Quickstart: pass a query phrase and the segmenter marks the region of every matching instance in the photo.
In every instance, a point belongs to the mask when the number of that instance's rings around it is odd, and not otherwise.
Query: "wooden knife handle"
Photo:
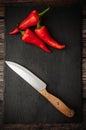
[[[38,92],[47,99],[54,107],[66,116],[70,118],[74,116],[74,110],[71,109],[66,105],[58,98],[46,91],[48,90],[44,89]]]

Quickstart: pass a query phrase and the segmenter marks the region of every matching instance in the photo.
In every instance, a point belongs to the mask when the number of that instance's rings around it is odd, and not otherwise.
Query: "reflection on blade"
[[[22,66],[16,63],[10,61],[6,61],[6,64],[14,71],[27,82],[35,89],[38,91],[42,90],[42,89],[46,88],[46,84],[35,75],[33,73]]]

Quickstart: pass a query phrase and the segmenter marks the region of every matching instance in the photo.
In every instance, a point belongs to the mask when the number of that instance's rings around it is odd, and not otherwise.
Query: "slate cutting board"
[[[16,25],[18,23],[22,21],[28,14],[28,13],[34,9],[36,9],[40,12],[49,6],[46,4],[37,4],[29,3],[25,5],[23,4],[10,4],[6,6],[5,11],[5,60],[9,60],[18,63],[23,66],[30,70],[43,80],[43,81],[47,83],[47,90],[54,95],[59,98],[66,103],[69,107],[74,109],[75,111],[75,115],[74,117],[70,119],[66,117],[59,112],[45,99],[35,90],[27,83],[22,79],[5,64],[4,69],[5,90],[4,93],[4,123],[17,123],[40,124],[52,124],[68,122],[80,122],[82,119],[82,112],[81,105],[82,107],[81,96],[81,24],[80,20],[81,16],[81,10],[79,6],[65,6],[51,5],[50,11],[46,13],[42,18],[42,24],[46,25],[52,37],[59,41],[61,43],[66,45],[66,48],[63,50],[59,50],[52,48],[48,46],[52,51],[52,53],[50,54],[46,53],[42,50],[35,46],[29,44],[25,44],[21,39],[21,35],[20,34],[14,35],[9,35],[8,32],[12,30]],[[34,28],[30,29],[34,30]]]

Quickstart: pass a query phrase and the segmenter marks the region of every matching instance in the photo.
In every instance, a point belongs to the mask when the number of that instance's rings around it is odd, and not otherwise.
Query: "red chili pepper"
[[[36,10],[31,11],[30,14],[18,25],[18,28],[16,27],[13,31],[9,32],[9,34],[16,34],[16,33],[19,33],[19,29],[21,30],[24,30],[29,27],[36,26],[39,20],[39,17],[40,17],[50,9],[48,8],[46,9],[42,12],[41,13],[38,13],[38,11]],[[18,28],[20,28],[18,29]]]
[[[22,40],[27,43],[33,44],[37,46],[43,50],[49,53],[51,52],[46,46],[39,38],[39,37],[35,35],[36,34],[29,29],[25,29],[27,30],[21,32],[22,34]]]
[[[41,39],[46,43],[52,47],[59,49],[61,49],[65,48],[65,45],[62,45],[51,37],[46,27],[47,26],[40,26],[38,22],[38,28],[35,29],[35,32],[40,38]]]

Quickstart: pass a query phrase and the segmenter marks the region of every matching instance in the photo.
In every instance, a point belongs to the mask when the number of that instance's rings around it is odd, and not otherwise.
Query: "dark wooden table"
[[[10,3],[17,2],[29,2],[34,0],[0,0],[0,130],[6,130],[4,129],[9,130],[9,129],[12,130],[85,130],[86,128],[86,6],[82,0],[81,1],[79,0],[42,0],[42,2],[56,2],[58,4],[80,4],[82,7],[82,16],[83,16],[81,20],[82,24],[82,42],[83,46],[82,53],[82,86],[83,94],[82,98],[83,102],[83,121],[80,123],[63,124],[49,125],[51,124],[39,125],[32,125],[16,124],[18,125],[11,124],[7,125],[3,124],[3,100],[4,94],[3,96],[4,90],[4,80],[3,76],[4,72],[3,74],[4,57],[4,41],[5,43],[4,34],[4,4],[7,3],[12,2]],[[41,2],[41,0],[36,0],[34,1],[36,2]]]

